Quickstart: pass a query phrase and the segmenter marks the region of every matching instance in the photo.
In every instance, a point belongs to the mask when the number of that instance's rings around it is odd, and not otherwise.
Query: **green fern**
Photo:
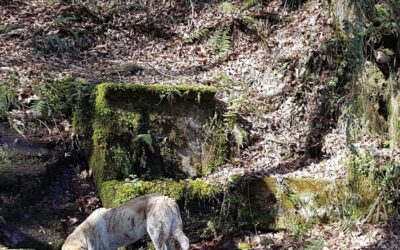
[[[15,107],[19,105],[16,93],[8,87],[0,85],[0,115],[8,114],[6,113],[13,107]]]
[[[231,29],[223,29],[216,31],[210,38],[208,42],[212,48],[213,52],[217,53],[220,57],[225,57],[228,53],[230,49],[231,45],[231,38],[229,34],[230,30]]]
[[[34,111],[42,115],[49,115],[49,110],[48,105],[45,101],[41,100],[37,100],[39,101],[34,102],[31,107],[33,111]]]
[[[197,41],[205,37],[210,31],[208,28],[204,28],[194,32],[188,36],[184,38],[184,42],[188,44],[192,44]]]
[[[253,7],[258,7],[263,2],[260,0],[243,0],[240,5],[226,1],[221,3],[219,7],[220,12],[227,15],[224,21],[197,31],[184,38],[184,42],[191,44],[203,38],[209,34],[208,44],[210,45],[211,51],[217,54],[221,57],[226,57],[231,48],[231,39],[232,41],[231,33],[237,29],[241,30],[244,29],[254,34],[262,41],[264,45],[268,45],[265,37],[263,34],[262,23],[257,20],[265,17],[253,12],[247,10]]]
[[[57,24],[61,25],[68,24],[75,22],[78,20],[77,17],[73,16],[64,16],[66,17],[61,17],[54,20],[54,23]]]
[[[238,124],[236,124],[233,126],[232,133],[235,139],[235,142],[238,147],[238,148],[242,148],[245,144],[245,141],[248,135],[248,132],[240,127]]]
[[[229,14],[235,12],[237,9],[235,5],[231,3],[227,2],[224,2],[220,4],[219,9],[222,13],[227,14]]]
[[[68,48],[64,40],[57,34],[52,34],[35,41],[34,43],[37,50],[45,54],[56,53],[61,53],[66,52]]]
[[[35,49],[42,53],[46,54],[59,53],[57,54],[69,52],[76,50],[88,48],[92,43],[93,39],[89,31],[84,29],[78,29],[72,28],[74,29],[63,29],[59,30],[56,34],[51,34],[44,36],[34,37],[33,42]]]
[[[254,6],[258,5],[261,2],[258,0],[246,0],[242,3],[241,8],[243,10],[245,10]]]
[[[253,17],[246,15],[241,15],[240,14],[239,19],[246,24],[250,25],[254,25],[256,22],[256,21]]]

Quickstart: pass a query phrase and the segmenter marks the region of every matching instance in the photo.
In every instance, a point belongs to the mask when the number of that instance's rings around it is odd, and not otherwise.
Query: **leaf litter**
[[[90,82],[121,82],[147,84],[198,84],[218,86],[218,75],[222,73],[234,82],[243,83],[245,87],[232,87],[230,91],[220,91],[217,98],[228,107],[229,101],[246,93],[257,112],[241,109],[240,117],[249,133],[249,145],[236,153],[234,160],[207,178],[223,179],[234,174],[249,174],[261,176],[274,176],[338,179],[346,178],[347,172],[342,160],[349,152],[345,129],[332,120],[320,116],[320,105],[324,97],[321,93],[327,83],[329,71],[310,81],[304,81],[307,64],[314,54],[322,51],[322,45],[329,40],[333,30],[333,20],[323,1],[318,0],[310,1],[297,10],[290,11],[282,7],[280,1],[270,1],[264,6],[265,11],[287,18],[281,22],[263,24],[261,32],[267,41],[265,45],[246,32],[236,31],[232,34],[231,49],[224,59],[210,52],[207,43],[203,41],[188,44],[183,41],[193,31],[230,21],[229,17],[220,12],[217,4],[200,3],[193,1],[189,7],[178,1],[146,1],[145,8],[131,8],[127,11],[118,12],[103,19],[89,16],[86,10],[61,1],[56,1],[52,4],[45,0],[22,1],[15,0],[0,7],[0,82],[9,83],[11,76],[16,76],[20,83],[19,98],[28,102],[38,98],[30,90],[32,84],[42,81],[52,81],[69,77],[86,79]],[[372,237],[367,241],[364,234],[354,235],[342,234],[339,224],[315,226],[310,233],[302,237],[302,244],[322,238],[325,249],[353,249],[374,245],[378,247],[388,246],[383,226],[366,226]],[[35,46],[39,40],[60,37],[68,41],[65,31],[75,29],[84,30],[88,37],[84,44],[73,43],[79,48],[60,48],[54,45],[51,53],[41,53]],[[289,231],[251,236],[247,242],[256,249],[300,249],[300,245],[286,246],[286,239],[294,236]],[[360,151],[367,151],[384,158],[390,157],[400,162],[400,152],[387,148],[379,137],[370,135],[361,137],[354,146]],[[83,210],[92,209],[92,204],[97,204],[92,195],[79,200]],[[55,140],[58,132],[63,131],[63,138],[68,137],[69,125],[63,124],[66,128],[49,133],[48,140]],[[96,11],[104,13],[109,7],[105,2]],[[262,237],[273,244],[261,245]],[[23,121],[15,110],[15,120]],[[74,224],[74,218],[70,218],[68,223]],[[237,5],[241,1],[229,1]]]

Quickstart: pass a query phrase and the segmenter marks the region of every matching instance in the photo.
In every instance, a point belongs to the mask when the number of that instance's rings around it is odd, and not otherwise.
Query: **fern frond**
[[[246,0],[242,3],[241,8],[243,10],[245,10],[254,6],[258,5],[261,2],[258,0]]]
[[[55,20],[54,23],[61,25],[68,24],[75,22],[78,20],[77,17],[73,16],[64,16],[66,17],[61,17]]]
[[[208,28],[204,28],[194,32],[188,36],[184,38],[184,42],[188,44],[192,44],[197,41],[203,38],[208,34],[210,30]]]
[[[219,9],[222,13],[227,14],[233,13],[237,8],[236,7],[234,4],[228,2],[224,2],[220,4]]]
[[[208,41],[208,42],[212,48],[218,47],[216,46],[218,45],[220,38],[221,34],[221,30],[214,32],[210,37]]]
[[[236,124],[235,124],[232,130],[232,133],[235,139],[235,142],[238,147],[238,148],[242,148],[244,146],[245,142],[246,139],[248,135],[247,131],[246,131]]]
[[[49,111],[48,106],[46,102],[42,100],[41,100],[34,102],[31,107],[33,111],[34,111],[42,115],[47,115],[48,111]]]
[[[0,84],[0,115],[8,112],[11,108],[11,107],[19,105],[18,104],[18,100],[15,92],[7,87],[5,86],[1,86]]]
[[[240,15],[239,18],[241,21],[247,24],[249,24],[253,25],[256,21],[253,17],[246,15]]]
[[[230,49],[231,45],[231,38],[229,34],[230,30],[228,29],[217,30],[210,38],[209,41],[208,41],[213,51],[219,55],[221,57],[225,57],[228,53]]]
[[[229,33],[229,30],[226,29],[222,31],[220,43],[219,54],[222,58],[223,57],[227,55],[230,49],[231,45],[230,37],[228,33]]]

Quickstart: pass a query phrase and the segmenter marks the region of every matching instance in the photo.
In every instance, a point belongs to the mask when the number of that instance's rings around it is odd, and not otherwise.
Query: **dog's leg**
[[[156,234],[150,234],[150,237],[152,241],[155,248],[155,250],[166,250],[168,249],[166,243],[166,241],[161,237],[159,237],[158,233],[154,233]]]
[[[188,250],[189,248],[189,240],[183,232],[181,227],[179,228],[178,228],[174,231],[173,236],[179,243],[181,247],[182,250]]]
[[[165,229],[164,229],[162,225],[157,226],[159,227],[155,227],[147,226],[147,230],[150,237],[153,243],[156,250],[167,250],[166,241],[167,238],[164,232]]]

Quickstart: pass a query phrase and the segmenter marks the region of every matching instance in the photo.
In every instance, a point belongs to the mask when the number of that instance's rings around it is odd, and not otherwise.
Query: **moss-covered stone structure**
[[[107,180],[122,179],[135,175],[145,180],[149,180],[161,178],[183,179],[188,177],[203,176],[214,169],[227,158],[227,139],[218,137],[213,127],[217,126],[218,112],[214,98],[216,89],[211,87],[185,86],[130,85],[105,83],[98,85],[95,91],[95,97],[92,121],[92,151],[90,165],[94,172],[95,180],[98,185]]]
[[[223,184],[203,178],[229,157],[229,143],[225,133],[220,133],[223,128],[220,112],[214,99],[216,88],[193,86],[176,86],[117,84],[106,83],[95,86],[92,104],[92,112],[77,111],[74,118],[75,130],[85,133],[90,142],[83,145],[91,145],[90,165],[92,169],[102,202],[105,207],[114,207],[124,203],[133,198],[148,193],[160,193],[174,198],[180,204],[189,236],[193,239],[207,236],[213,226],[225,232],[254,225],[261,229],[286,229],[301,223],[328,222],[338,220],[345,209],[351,209],[355,217],[365,213],[373,202],[377,192],[372,183],[364,182],[362,178],[349,184],[347,180],[283,179],[273,177],[259,178],[232,177],[229,183]],[[356,193],[359,199],[348,208],[349,200]],[[88,122],[93,125],[87,127]]]
[[[215,222],[220,230],[225,230],[241,228],[254,228],[254,224],[259,229],[267,230],[290,229],[301,223],[324,223],[336,221],[348,215],[354,219],[359,219],[369,211],[370,207],[374,202],[378,194],[378,188],[366,178],[353,179],[349,182],[344,180],[326,180],[297,178],[283,179],[272,177],[247,179],[240,178],[226,186],[216,182],[208,182],[202,179],[174,181],[145,181],[137,180],[129,182],[113,180],[103,183],[100,192],[104,207],[114,207],[124,203],[134,197],[149,193],[160,193],[175,198],[187,213],[182,213],[186,221],[192,221],[185,226],[192,230],[192,237],[199,237],[209,221]],[[197,231],[193,231],[193,225],[197,225]],[[200,213],[198,207],[202,208]]]

